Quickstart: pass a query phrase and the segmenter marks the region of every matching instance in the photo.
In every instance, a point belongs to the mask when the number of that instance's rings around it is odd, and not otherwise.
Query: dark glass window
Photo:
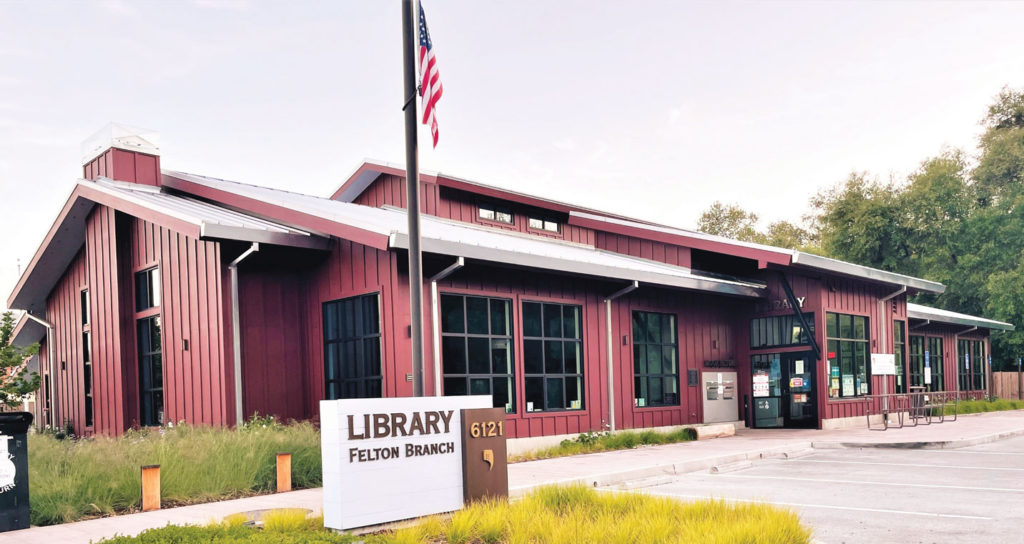
[[[135,274],[135,289],[136,311],[139,312],[151,308],[160,306],[160,277],[158,268],[153,268],[139,272]]]
[[[514,220],[514,216],[512,212],[509,208],[487,203],[480,203],[478,213],[480,218],[486,220],[509,224],[513,224]]]
[[[528,225],[530,229],[539,230],[556,233],[560,232],[560,226],[558,222],[553,220],[535,217],[530,217],[528,220]]]
[[[678,348],[676,318],[674,314],[634,311],[632,316],[634,381],[634,401],[636,406],[671,406],[680,404],[679,386]]]
[[[441,298],[441,316],[442,330],[441,347],[443,374],[443,390],[445,395],[492,395],[493,407],[504,407],[507,413],[515,412],[511,311],[511,301],[504,299],[445,294]]]
[[[972,341],[974,354],[971,359],[972,363],[971,367],[973,378],[973,385],[975,390],[986,390],[986,371],[987,359],[985,351],[985,343],[982,341]]]
[[[146,426],[163,425],[164,419],[163,374],[161,350],[161,316],[153,316],[137,320],[137,329],[139,364],[141,425]]]
[[[378,294],[374,293],[325,303],[323,307],[323,319],[325,379],[325,395],[328,400],[348,398],[378,398],[382,396],[381,339]]]
[[[909,375],[909,386],[920,386],[924,385],[924,337],[911,335],[909,339],[909,355],[908,359]]]
[[[975,340],[958,340],[958,383],[961,391],[985,390],[985,371],[986,359],[984,342]]]
[[[89,300],[89,293],[88,289],[81,290],[80,305],[82,328],[82,346],[83,372],[84,407],[84,423],[85,427],[92,427],[94,422],[94,412],[92,377],[91,340],[91,334]]]
[[[526,411],[536,411],[575,410],[584,408],[583,391],[583,362],[581,320],[581,306],[533,302],[523,302],[522,312],[524,343],[523,348]]]
[[[81,291],[80,309],[81,307],[81,323],[84,325],[90,325],[90,316],[89,293],[88,288]]]
[[[907,393],[907,387],[905,374],[906,358],[906,335],[905,330],[906,324],[902,321],[894,321],[894,347],[895,369],[896,393]]]
[[[764,348],[806,345],[810,343],[809,335],[805,333],[797,317],[793,315],[756,318],[751,320],[750,347],[756,349]],[[814,335],[814,314],[809,312],[804,314],[810,329],[810,334]]]
[[[928,337],[926,356],[925,358],[926,364],[925,377],[927,382],[927,377],[930,371],[931,382],[930,385],[926,384],[930,391],[943,391],[944,383],[944,361],[943,342],[941,337]]]
[[[868,325],[866,317],[843,314],[827,313],[826,317],[827,355],[829,374],[829,398],[844,398],[870,395]]]

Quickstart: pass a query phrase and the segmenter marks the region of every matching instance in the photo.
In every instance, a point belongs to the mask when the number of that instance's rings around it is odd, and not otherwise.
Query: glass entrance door
[[[807,352],[760,354],[752,356],[752,386],[754,414],[754,426],[758,428],[787,427],[817,427],[817,417],[814,374],[815,365],[813,353]]]
[[[812,353],[783,353],[781,362],[784,378],[782,386],[783,392],[783,403],[788,408],[785,412],[785,427],[817,427],[817,419],[814,385],[814,371],[815,365]]]

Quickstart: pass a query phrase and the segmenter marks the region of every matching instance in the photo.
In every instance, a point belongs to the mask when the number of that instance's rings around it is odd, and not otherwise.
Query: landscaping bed
[[[270,492],[276,488],[275,462],[276,452],[292,453],[292,484],[296,488],[321,486],[320,433],[309,423],[283,425],[270,418],[257,418],[236,429],[196,427],[186,425],[130,431],[117,438],[58,439],[52,433],[30,434],[28,443],[31,520],[32,525],[47,525],[74,521],[85,518],[138,511],[141,500],[140,466],[160,464],[162,501],[164,506],[199,503]]]
[[[542,488],[515,502],[501,501],[477,503],[449,516],[431,516],[410,527],[396,531],[359,536],[332,533],[322,528],[322,519],[287,513],[266,516],[263,529],[242,526],[242,517],[203,527],[171,527],[149,530],[134,538],[122,537],[101,541],[106,544],[264,543],[340,543],[393,544],[548,543],[695,543],[802,544],[811,542],[811,532],[801,525],[798,516],[791,511],[766,505],[705,500],[687,503],[635,493],[599,492],[584,486]]]
[[[584,433],[571,440],[563,440],[559,445],[534,451],[509,456],[508,462],[512,463],[591,453],[635,448],[640,446],[668,444],[696,440],[696,431],[691,428],[683,428],[678,430],[666,433],[651,430],[643,431],[625,431],[613,433],[605,432],[592,432]]]
[[[996,399],[991,401],[987,400],[963,400],[958,402],[956,406],[948,405],[945,408],[946,415],[950,415],[954,414],[954,408],[956,414],[966,414],[988,412],[1024,409],[1024,401],[1004,399]]]

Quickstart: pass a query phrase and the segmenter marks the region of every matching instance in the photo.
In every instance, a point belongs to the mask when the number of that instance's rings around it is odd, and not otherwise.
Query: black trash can
[[[0,532],[29,528],[30,523],[27,437],[26,434],[33,420],[32,414],[27,412],[0,413]]]

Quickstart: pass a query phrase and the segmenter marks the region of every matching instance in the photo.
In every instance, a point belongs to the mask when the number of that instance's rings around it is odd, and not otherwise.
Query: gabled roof
[[[910,303],[906,305],[909,318],[947,324],[961,325],[998,330],[1011,331],[1015,329],[1013,324],[988,319],[936,308]]]
[[[102,179],[98,181],[79,180],[73,188],[64,206],[8,299],[8,306],[28,311],[36,315],[45,315],[45,299],[84,244],[86,218],[96,204],[104,205],[198,239],[225,239],[309,248],[326,248],[327,239],[305,231],[261,219],[182,195],[172,194],[159,188]]]
[[[595,230],[654,240],[687,247],[751,259],[762,265],[792,266],[908,288],[913,290],[941,294],[946,288],[940,283],[819,256],[790,249],[736,240],[691,230],[672,227],[580,207],[566,203],[525,194],[439,173],[421,173],[421,178],[439,185],[569,214],[569,223]],[[330,198],[345,202],[352,202],[382,174],[404,177],[406,173],[403,166],[376,161],[366,160]]]
[[[504,231],[423,215],[421,219],[421,240],[423,251],[478,260],[602,278],[630,281],[740,296],[765,297],[765,286],[759,283],[728,280],[699,275],[685,268],[600,250],[592,246]],[[303,228],[322,226],[324,221],[333,222],[348,233],[342,237],[350,239],[353,230],[362,232],[365,236],[382,235],[386,237],[387,244],[379,249],[408,248],[407,216],[404,210],[393,208],[375,208],[324,198],[183,173],[166,171],[163,184],[185,191],[198,190],[197,196],[215,197],[223,204],[266,216],[278,221],[289,221]]]

